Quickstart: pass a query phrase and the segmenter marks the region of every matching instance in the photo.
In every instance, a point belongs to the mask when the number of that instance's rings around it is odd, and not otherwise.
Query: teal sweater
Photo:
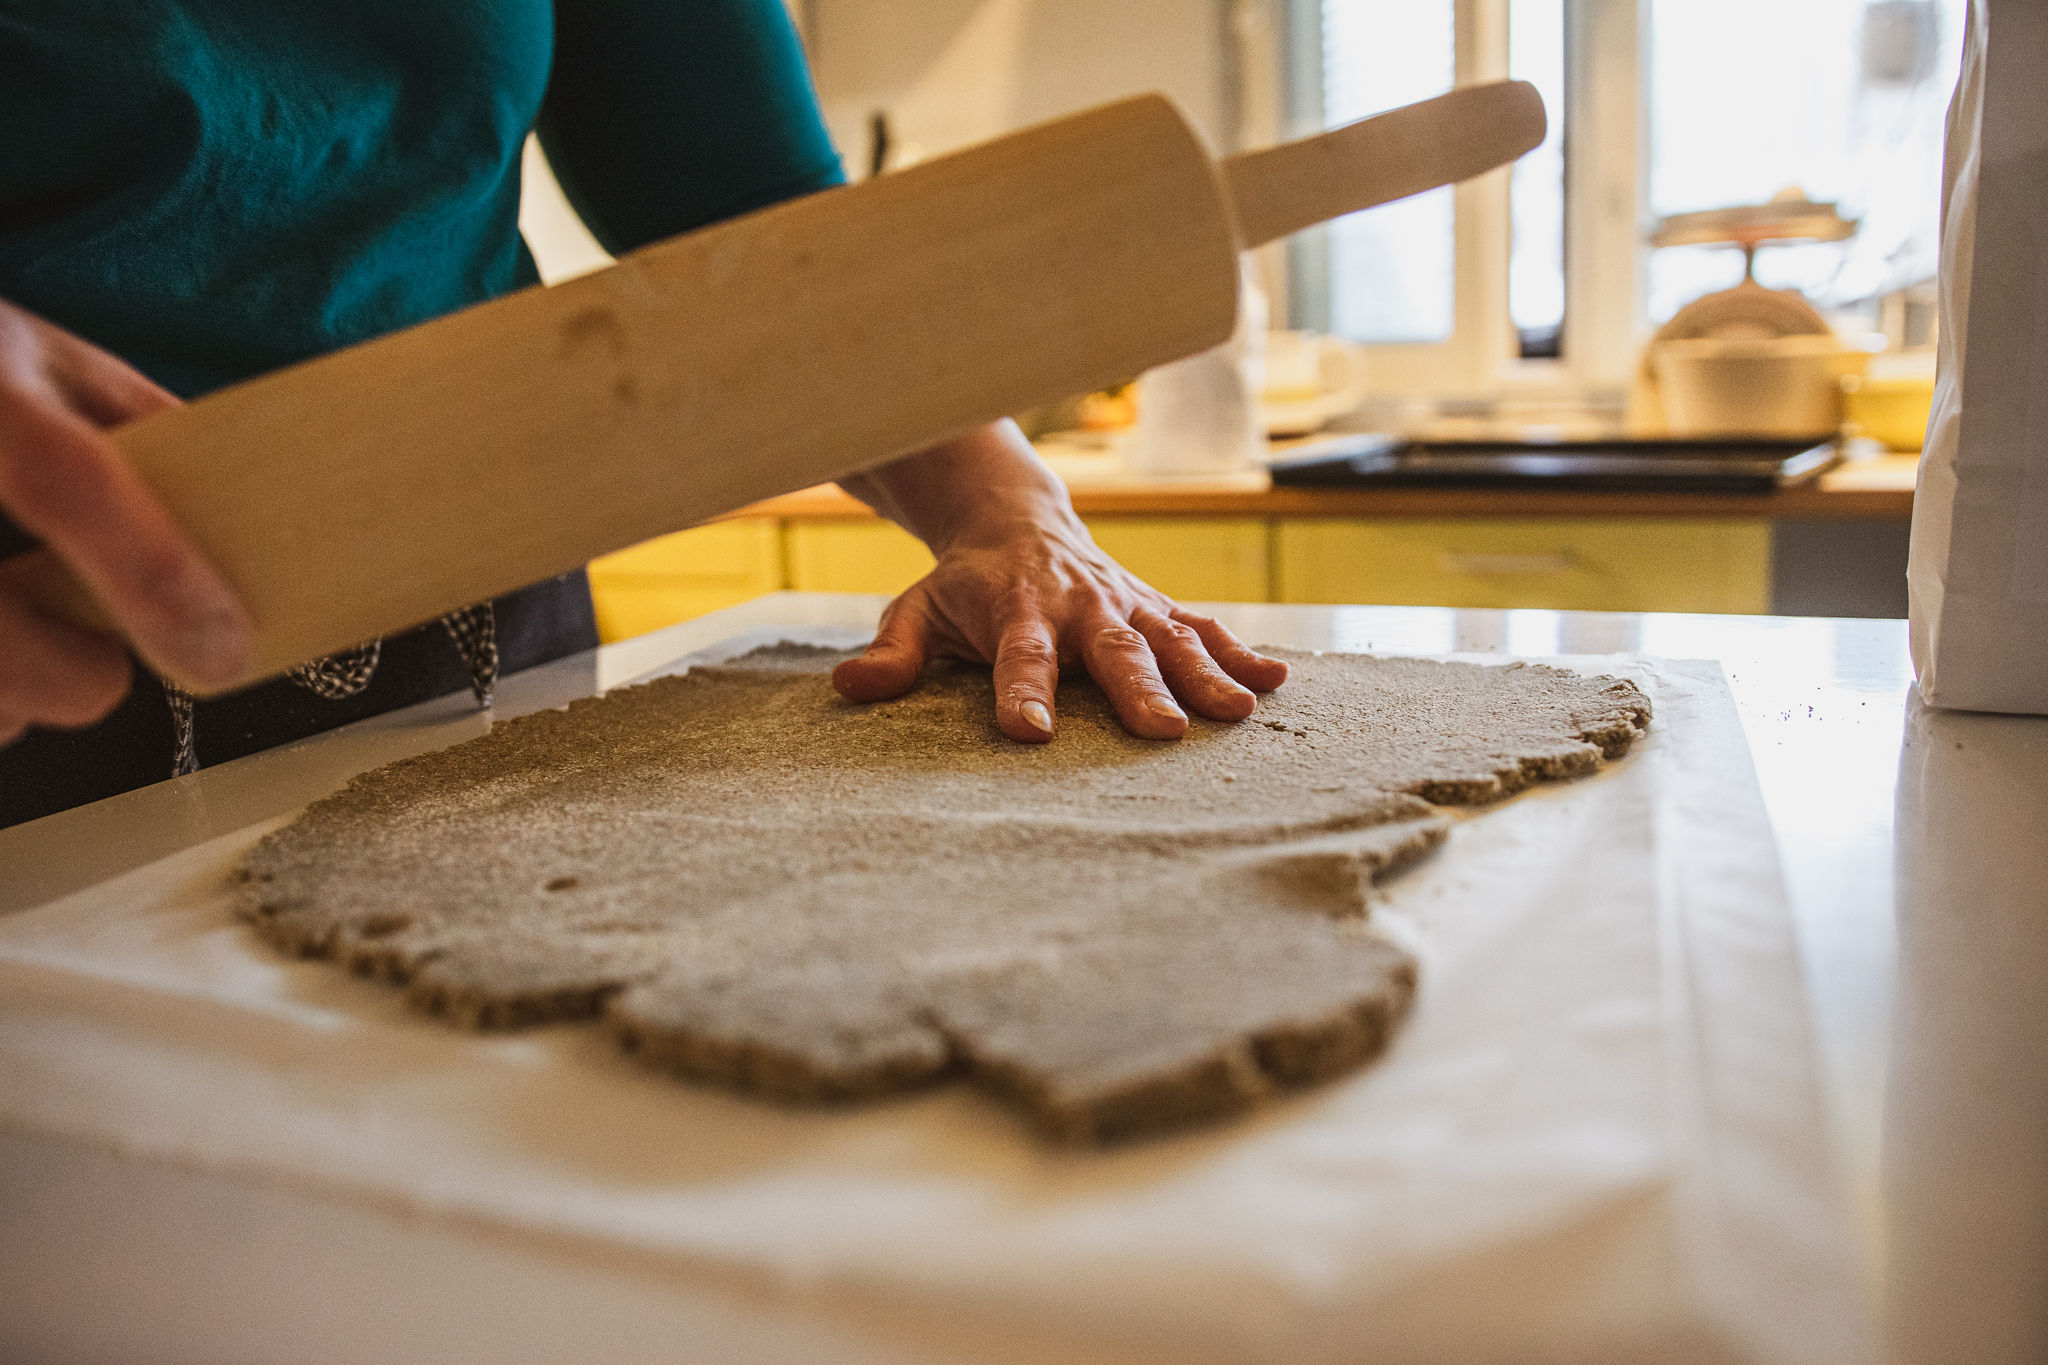
[[[841,177],[780,0],[277,0],[0,0],[0,295],[95,341],[186,397],[535,283],[535,270],[517,231],[521,142],[535,128],[572,201],[603,243],[615,252],[837,182]]]
[[[563,184],[597,236],[616,252],[840,180],[782,0],[381,0],[0,0],[0,295],[98,343],[187,397],[482,301],[536,281],[517,229],[521,143],[536,126]],[[111,717],[82,731],[39,730],[0,750],[0,827],[162,779],[188,755],[206,766],[476,683],[481,632],[472,619],[461,633],[434,623],[383,641],[378,664],[341,696],[282,679],[197,704],[191,729],[179,726],[166,691],[143,679]],[[499,670],[510,673],[596,644],[589,595],[578,573],[497,599],[489,618]]]

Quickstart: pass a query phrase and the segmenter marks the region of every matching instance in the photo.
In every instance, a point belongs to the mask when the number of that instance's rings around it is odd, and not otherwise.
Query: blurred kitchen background
[[[1166,590],[1188,599],[1408,603],[1490,608],[1903,615],[1906,525],[1933,374],[1943,119],[1959,63],[1964,0],[971,0],[794,0],[828,122],[851,178],[887,173],[1028,124],[1146,90],[1172,95],[1219,154],[1305,135],[1470,83],[1514,76],[1537,84],[1551,113],[1549,140],[1511,170],[1341,220],[1248,257],[1245,315],[1266,320],[1215,355],[1018,417],[1065,478],[1103,545]],[[605,634],[617,639],[779,588],[897,592],[930,564],[921,546],[833,490],[821,488],[625,552],[592,567]],[[550,280],[603,263],[529,148],[526,233]]]

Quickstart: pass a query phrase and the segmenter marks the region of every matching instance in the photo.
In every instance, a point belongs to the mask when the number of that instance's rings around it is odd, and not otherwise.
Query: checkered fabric
[[[495,616],[493,603],[486,602],[450,613],[442,618],[442,624],[456,644],[468,668],[473,693],[480,708],[488,709],[492,704],[499,663],[499,656],[495,633]]]
[[[499,663],[493,603],[486,602],[447,614],[440,620],[463,658],[478,707],[488,709],[492,704]],[[373,640],[288,670],[288,678],[325,700],[340,700],[357,695],[370,684],[381,657],[382,640]],[[174,742],[172,777],[181,776],[198,770],[194,697],[168,680],[160,679],[173,720]]]
[[[161,680],[173,721],[174,734],[173,777],[181,776],[197,771],[193,695],[168,680]]]
[[[382,640],[378,639],[290,668],[286,674],[292,681],[326,700],[340,700],[356,695],[369,685],[381,656]]]

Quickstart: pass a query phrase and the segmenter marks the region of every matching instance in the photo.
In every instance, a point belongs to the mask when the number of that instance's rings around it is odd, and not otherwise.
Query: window
[[[1455,290],[1453,193],[1447,188],[1334,222],[1327,231],[1330,330],[1357,340],[1384,343],[1444,342],[1452,335]],[[1322,9],[1322,125],[1336,126],[1446,92],[1455,84],[1454,0],[1327,0]]]
[[[1943,116],[1959,66],[1964,0],[1916,0],[1868,4],[1861,0],[1655,0],[1648,76],[1651,108],[1650,209],[1657,216],[1762,201],[1795,187],[1861,223],[1847,243],[1766,245],[1757,256],[1757,279],[1768,287],[1801,289],[1822,309],[1849,309],[1933,276],[1936,264]],[[1647,316],[1660,323],[1690,299],[1742,280],[1743,255],[1726,247],[1680,246],[1653,252],[1649,268]]]
[[[1289,11],[1293,40],[1310,53],[1295,52],[1294,123],[1301,131],[1340,124],[1470,83],[1517,76],[1533,80],[1545,94],[1552,125],[1545,144],[1513,170],[1343,219],[1296,240],[1290,277],[1289,315],[1295,325],[1329,330],[1374,347],[1369,386],[1382,393],[1424,393],[1484,398],[1500,386],[1503,367],[1521,356],[1556,358],[1568,349],[1568,179],[1565,155],[1567,0],[1294,0]]]
[[[1509,307],[1517,338],[1517,352],[1524,358],[1554,358],[1560,356],[1566,309],[1565,121],[1569,114],[1565,93],[1565,0],[1516,0],[1509,11],[1509,76],[1534,83],[1543,97],[1550,123],[1544,143],[1517,162],[1511,173]]]
[[[1925,282],[1935,271],[1943,117],[1959,62],[1963,0],[1387,0],[1287,0],[1296,129],[1335,125],[1466,83],[1516,76],[1536,83],[1552,116],[1550,138],[1510,172],[1342,220],[1290,247],[1289,316],[1295,325],[1327,329],[1372,345],[1374,387],[1383,392],[1494,399],[1523,392],[1618,403],[1650,329],[1688,300],[1741,279],[1743,253],[1723,246],[1648,248],[1649,229],[1665,214],[1762,202],[1793,186],[1860,222],[1849,242],[1766,245],[1756,263],[1763,284],[1801,290],[1847,325],[1875,325],[1880,298]]]

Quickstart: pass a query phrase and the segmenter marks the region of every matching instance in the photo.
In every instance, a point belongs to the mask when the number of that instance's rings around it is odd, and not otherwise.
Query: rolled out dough
[[[987,671],[940,663],[912,696],[864,708],[840,701],[823,680],[841,652],[786,644],[501,725],[482,738],[366,773],[260,842],[242,868],[245,914],[274,944],[403,983],[421,1005],[479,1027],[601,1015],[629,1049],[682,1074],[789,1101],[868,1099],[965,1073],[1012,1100],[1048,1135],[1086,1143],[1241,1111],[1277,1089],[1328,1079],[1381,1050],[1415,989],[1413,957],[1368,923],[1369,884],[1440,843],[1448,824],[1428,803],[1484,803],[1536,781],[1582,775],[1625,750],[1649,718],[1648,700],[1630,683],[1545,668],[1285,652],[1294,677],[1238,726],[1196,722],[1181,742],[1129,738],[1088,683],[1062,684],[1055,743],[1017,746],[994,730]]]

